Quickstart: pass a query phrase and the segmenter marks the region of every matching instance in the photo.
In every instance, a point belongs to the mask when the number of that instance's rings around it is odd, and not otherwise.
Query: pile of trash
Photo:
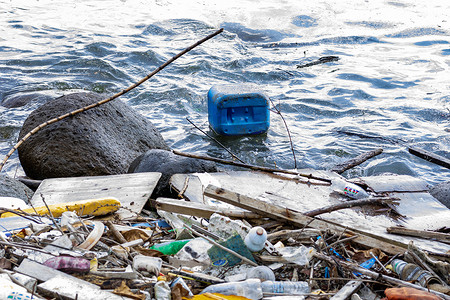
[[[191,210],[186,209],[183,215],[163,208],[176,200],[153,201],[158,209],[142,209],[134,218],[122,218],[118,212],[122,202],[112,197],[99,199],[47,204],[41,207],[15,209],[22,205],[4,209],[0,219],[0,299],[156,299],[160,300],[201,299],[383,299],[449,299],[450,253],[431,253],[424,251],[411,242],[406,249],[388,241],[345,229],[339,232],[339,226],[285,208],[286,214],[269,204],[241,195],[236,195],[225,189],[208,186],[203,194],[232,202],[235,196],[241,207],[248,205],[248,211],[219,210],[206,212],[208,207],[191,204]],[[449,234],[436,232],[434,239],[449,244]],[[380,247],[369,247],[377,243]]]

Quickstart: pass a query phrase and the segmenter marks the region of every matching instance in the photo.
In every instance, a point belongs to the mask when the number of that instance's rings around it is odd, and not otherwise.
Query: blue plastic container
[[[243,135],[249,135],[260,134],[266,132],[270,125],[269,102],[268,97],[254,87],[246,85],[222,85],[218,86],[213,86],[208,93],[208,118],[210,126],[217,134],[230,136]]]

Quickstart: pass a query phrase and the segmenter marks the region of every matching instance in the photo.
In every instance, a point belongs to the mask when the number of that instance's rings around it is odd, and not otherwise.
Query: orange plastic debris
[[[408,287],[404,287],[400,288],[389,288],[385,290],[385,294],[389,300],[441,300],[442,298],[429,292],[424,291]]]

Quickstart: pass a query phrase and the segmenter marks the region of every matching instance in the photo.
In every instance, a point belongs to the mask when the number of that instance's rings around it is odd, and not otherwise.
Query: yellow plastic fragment
[[[75,211],[76,214],[80,216],[99,216],[108,214],[117,211],[121,205],[120,201],[114,198],[103,198],[99,199],[94,199],[84,200],[48,205],[49,208],[55,218],[60,217],[64,211]],[[29,208],[21,211],[32,214],[36,213],[40,215],[48,214],[48,210],[46,206],[39,206],[41,207]],[[17,216],[16,214],[9,212],[1,214],[1,218],[12,217]]]

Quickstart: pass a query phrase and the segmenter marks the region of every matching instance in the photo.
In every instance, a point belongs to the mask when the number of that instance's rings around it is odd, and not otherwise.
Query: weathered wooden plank
[[[282,222],[287,222],[301,227],[306,226],[322,230],[330,230],[339,233],[345,232],[349,236],[355,235],[359,236],[352,241],[365,246],[373,248],[379,248],[388,253],[393,254],[404,253],[407,248],[406,244],[356,229],[345,227],[339,224],[334,223],[330,221],[320,220],[306,216],[301,213],[285,207],[281,207],[273,204],[261,201],[221,188],[216,187],[209,184],[205,190],[204,195],[236,206]]]
[[[364,281],[350,281],[339,290],[334,296],[329,299],[332,300],[345,300],[349,298],[353,294],[360,288],[363,282]]]
[[[210,218],[213,213],[217,213],[225,216],[237,218],[259,218],[261,215],[247,211],[230,210],[226,210],[219,208],[202,204],[195,202],[189,202],[181,200],[172,199],[166,198],[160,198],[156,199],[156,209],[163,210],[169,212],[182,214],[195,216],[205,218]]]
[[[83,280],[75,281],[68,280],[67,281],[65,277],[57,276],[45,282],[38,285],[37,288],[39,292],[47,296],[53,297],[58,300],[59,298],[75,300],[76,299],[85,299],[108,300],[120,300],[129,299],[128,297],[124,297],[111,293],[107,291],[94,288],[87,282]]]
[[[35,206],[44,206],[43,197],[48,205],[88,199],[95,199],[103,197],[113,197],[118,199],[122,203],[122,208],[117,212],[122,219],[135,217],[140,212],[151,195],[162,173],[152,172],[146,173],[140,173],[102,176],[80,177],[61,178],[45,179],[36,191],[30,202]]]
[[[390,227],[386,229],[388,231],[387,232],[395,234],[411,236],[424,238],[427,239],[433,239],[447,243],[450,243],[450,234],[429,231],[410,229],[407,228],[394,226],[395,227]]]
[[[18,267],[14,267],[14,271],[31,277],[36,279],[40,281],[47,281],[57,276],[64,278],[68,281],[83,283],[91,287],[97,289],[101,289],[97,285],[89,283],[70,275],[60,271],[41,264],[32,260],[25,258]]]

